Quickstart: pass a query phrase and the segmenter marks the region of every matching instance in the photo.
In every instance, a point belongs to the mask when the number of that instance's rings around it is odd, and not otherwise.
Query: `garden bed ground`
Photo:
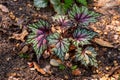
[[[26,54],[30,55],[29,59],[23,58],[20,57],[20,53],[19,53],[23,48],[25,45],[26,36],[28,35],[29,30],[27,27],[29,24],[37,21],[42,18],[51,21],[51,16],[55,14],[55,13],[52,9],[46,8],[47,9],[42,9],[38,11],[34,8],[32,0],[0,0],[0,6],[2,5],[2,8],[0,7],[0,80],[65,80],[63,79],[74,80],[101,80],[115,80],[119,79],[120,80],[120,4],[115,0],[113,3],[112,0],[107,0],[110,1],[105,3],[107,4],[102,4],[102,0],[97,0],[93,3],[89,5],[89,8],[94,10],[102,14],[98,22],[94,24],[95,23],[90,24],[90,26],[94,31],[99,33],[99,38],[102,40],[106,41],[107,43],[106,45],[94,43],[96,47],[96,49],[98,53],[97,59],[99,64],[98,68],[88,67],[86,68],[82,66],[79,66],[81,73],[79,76],[76,76],[72,75],[71,70],[68,68],[62,71],[60,70],[56,67],[51,66],[49,63],[49,59],[40,58],[40,63],[39,65],[43,67],[47,65],[50,65],[50,70],[52,71],[52,74],[48,75],[43,75],[29,67],[28,62],[36,61],[35,59],[34,52],[31,46],[29,46],[29,50],[27,50]],[[26,30],[28,31],[16,37],[13,35],[18,34],[19,34],[25,31]],[[113,46],[111,49],[108,44],[112,44]],[[80,63],[76,63],[74,64],[78,64]]]

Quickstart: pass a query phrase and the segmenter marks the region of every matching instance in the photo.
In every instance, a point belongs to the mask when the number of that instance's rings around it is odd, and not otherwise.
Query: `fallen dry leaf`
[[[98,4],[95,6],[99,6],[99,7],[103,6],[111,0],[98,0]]]
[[[42,74],[46,74],[46,72],[41,68],[39,66],[36,62],[33,62],[34,67],[36,70]]]
[[[76,76],[77,76],[81,75],[81,71],[78,69],[76,69],[72,71],[72,74]]]
[[[94,3],[94,7],[95,5],[94,9],[98,12],[104,14],[111,14],[109,13],[115,14],[116,12],[116,10],[112,10],[113,8],[119,6],[120,4],[120,0],[98,0],[97,3]]]
[[[7,76],[8,76],[11,77],[9,76],[16,77],[22,76],[18,73],[14,73],[16,72],[12,73],[8,73]]]
[[[71,68],[73,64],[72,65],[71,61],[66,61],[65,64],[67,67]]]
[[[49,65],[47,65],[43,68],[46,73],[51,74],[52,72],[50,70],[51,66]]]
[[[98,2],[97,6],[107,8],[112,8],[112,7],[120,5],[120,0],[98,0]]]
[[[12,23],[12,22],[8,15],[9,14],[5,14],[0,11],[0,26],[7,29],[7,27],[8,29],[10,25],[11,27]]]
[[[26,53],[28,51],[29,47],[28,46],[24,46],[20,52],[18,53]]]
[[[66,53],[64,59],[67,60],[69,59],[70,55],[69,53]]]
[[[110,43],[108,42],[98,38],[96,38],[95,37],[94,42],[102,46],[107,47],[115,47]]]
[[[16,19],[16,17],[13,12],[11,12],[10,11],[9,16],[11,19]]]
[[[28,35],[28,31],[27,30],[23,30],[22,33],[18,34],[13,33],[13,36],[8,38],[12,39],[11,38],[18,40],[21,40],[22,42],[26,41],[23,39]]]
[[[34,66],[33,63],[34,62],[29,62],[27,63],[30,68],[32,68]]]
[[[106,76],[104,76],[99,79],[101,80],[110,80],[110,78]]]
[[[62,31],[60,27],[60,26],[53,27],[55,26],[53,25],[52,24],[51,30],[52,32],[56,32],[61,33]]]
[[[46,51],[43,53],[43,58],[45,58],[45,59],[49,57],[50,56],[50,52],[48,50],[44,50]]]
[[[77,48],[73,45],[71,45],[70,48],[71,51],[76,49]]]
[[[13,77],[17,76],[17,73],[8,73],[7,76],[13,76]]]
[[[0,5],[0,10],[4,12],[9,12],[8,8],[5,6],[1,4]]]

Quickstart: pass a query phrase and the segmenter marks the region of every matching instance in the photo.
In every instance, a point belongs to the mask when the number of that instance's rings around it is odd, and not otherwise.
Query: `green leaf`
[[[86,6],[87,6],[87,1],[85,0],[77,0],[77,2],[78,2]]]
[[[65,55],[69,50],[70,43],[68,39],[66,38],[62,38],[59,33],[54,33],[50,35],[49,35],[47,39],[48,39],[49,43],[49,45],[54,46],[52,49],[52,52],[56,55],[62,60],[63,60]]]
[[[18,55],[22,58],[26,58],[24,59],[29,58],[29,55],[24,53],[23,53],[22,53]]]
[[[65,70],[65,65],[61,64],[59,66],[60,71],[61,70]]]
[[[97,33],[84,28],[78,28],[74,31],[73,35],[74,41],[73,39],[73,43],[77,48],[80,44],[81,46],[86,45],[91,43],[89,41],[96,35],[97,35]]]
[[[53,4],[54,10],[59,14],[65,14],[70,7],[72,6],[73,0],[64,0],[64,2],[61,2],[61,0],[50,0],[51,4]]]
[[[64,5],[66,9],[66,10],[70,8],[72,6],[73,2],[73,0],[64,0]]]
[[[75,65],[70,68],[73,70],[77,69],[77,67],[79,66]]]
[[[39,8],[43,8],[47,7],[48,3],[49,0],[34,0],[34,6]]]
[[[76,60],[79,61],[81,61],[82,64],[86,66],[91,65],[95,67],[97,67],[98,63],[97,65],[97,61],[96,58],[97,54],[93,47],[86,47],[88,48],[84,48],[86,49],[82,51],[82,50],[83,49],[79,48],[75,51],[77,51],[75,57],[76,55]]]
[[[60,0],[50,0],[51,4],[55,5],[59,5],[61,3]]]

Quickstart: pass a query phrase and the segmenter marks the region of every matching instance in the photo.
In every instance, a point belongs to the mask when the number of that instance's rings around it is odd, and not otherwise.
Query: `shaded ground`
[[[7,7],[9,11],[8,13],[0,12],[0,80],[58,80],[67,79],[71,80],[72,79],[77,80],[81,80],[85,79],[89,80],[94,79],[98,79],[103,78],[100,80],[106,80],[106,79],[111,77],[115,79],[112,80],[116,80],[120,73],[120,67],[119,69],[120,63],[120,38],[120,13],[119,6],[116,6],[112,7],[112,10],[107,9],[109,13],[105,12],[104,13],[97,23],[93,24],[90,25],[92,29],[100,34],[99,37],[111,43],[116,47],[114,48],[106,48],[95,44],[95,45],[97,48],[99,54],[97,58],[99,63],[99,65],[98,69],[90,67],[87,68],[79,66],[82,73],[80,76],[74,76],[71,74],[71,70],[69,69],[68,68],[63,71],[60,70],[56,67],[51,67],[51,69],[53,73],[50,75],[42,75],[36,71],[30,69],[27,63],[34,60],[34,56],[32,56],[32,59],[25,59],[20,57],[19,54],[18,54],[25,44],[26,43],[19,40],[12,39],[8,39],[12,36],[13,33],[21,33],[23,29],[25,29],[29,31],[27,28],[27,25],[33,22],[35,22],[41,18],[42,18],[46,19],[50,21],[51,18],[50,18],[54,13],[53,11],[48,9],[49,8],[43,9],[42,9],[39,11],[35,10],[35,8],[31,5],[33,4],[31,0],[1,0],[0,3],[1,4]],[[47,65],[49,65],[49,59],[45,60],[46,59],[41,58],[40,63],[41,61],[42,66]],[[103,13],[99,8],[92,4],[91,8],[97,8],[96,10]],[[34,53],[31,48],[28,52],[29,54],[33,54]],[[114,14],[110,14],[110,10],[114,12]],[[107,75],[110,77],[102,77],[105,76]]]

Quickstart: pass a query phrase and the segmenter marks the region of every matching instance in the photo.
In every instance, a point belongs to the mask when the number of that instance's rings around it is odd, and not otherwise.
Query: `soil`
[[[29,33],[29,29],[27,27],[29,24],[37,21],[42,18],[47,20],[51,22],[51,16],[55,14],[55,13],[52,8],[48,8],[37,10],[36,9],[33,5],[33,1],[31,0],[0,0],[0,3],[8,8],[9,12],[0,12],[0,80],[66,80],[64,79],[71,80],[101,80],[99,79],[104,80],[115,78],[112,80],[117,80],[120,74],[120,31],[118,35],[118,31],[117,31],[120,26],[120,10],[117,8],[120,8],[119,6],[116,6],[112,7],[112,11],[111,9],[108,9],[109,14],[106,12],[102,12],[100,8],[99,10],[94,4],[90,4],[89,7],[93,9],[96,8],[95,10],[98,12],[104,13],[106,14],[102,14],[102,17],[100,17],[98,22],[94,24],[89,25],[92,29],[100,34],[99,37],[113,44],[116,47],[112,48],[105,47],[95,44],[98,54],[97,59],[99,64],[98,68],[90,67],[92,66],[86,67],[84,67],[80,65],[78,65],[81,71],[81,75],[77,76],[72,75],[71,70],[72,69],[67,68],[64,70],[59,70],[58,67],[55,67],[51,66],[52,75],[43,75],[29,67],[28,62],[36,61],[36,59],[34,55],[34,52],[31,46],[28,48],[30,48],[28,52],[27,50],[27,54],[31,56],[30,58],[22,58],[19,53],[24,46],[26,45],[25,42],[25,41],[18,40],[10,38],[13,34],[17,34],[21,33],[23,29],[26,29]],[[47,59],[41,58],[40,61],[39,65],[42,67],[49,65],[49,59]],[[110,14],[110,10],[112,12],[113,10],[114,14]],[[116,40],[115,34],[116,35],[118,36]],[[76,63],[74,64],[78,64],[80,63]],[[108,75],[107,76],[107,77],[104,76]],[[25,39],[26,41],[26,36]]]

